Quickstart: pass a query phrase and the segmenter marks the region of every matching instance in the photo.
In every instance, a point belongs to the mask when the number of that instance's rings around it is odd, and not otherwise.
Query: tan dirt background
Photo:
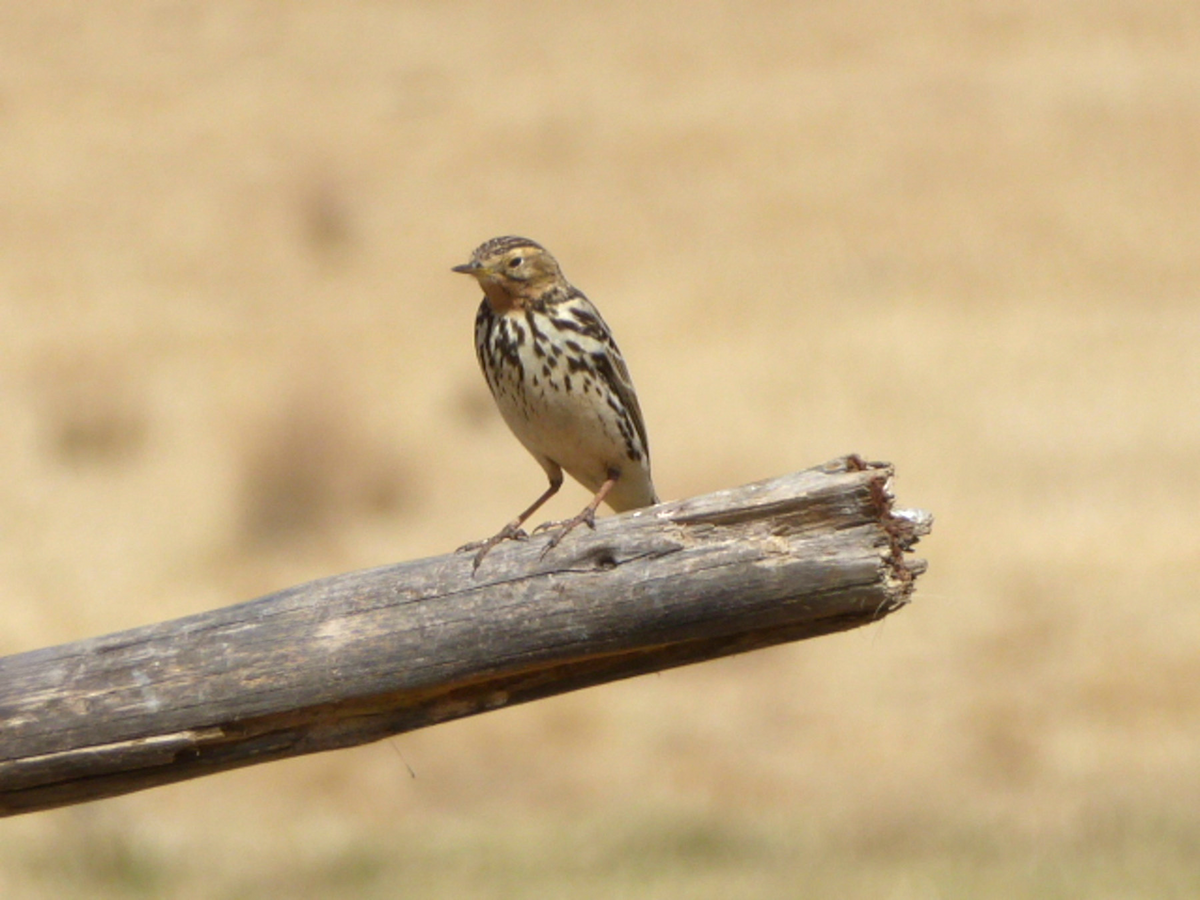
[[[911,607],[873,628],[614,685],[344,751],[0,823],[0,897],[15,898],[471,897],[1197,897],[1200,887],[1200,3],[1176,2],[518,3],[48,3],[0,4],[0,591],[0,653],[18,652],[229,604],[316,576],[440,552],[492,531],[543,488],[543,477],[493,412],[471,350],[476,289],[448,270],[488,236],[517,232],[545,242],[613,325],[640,388],[662,495],[680,497],[806,467],[850,451],[897,464],[899,501],[935,512],[935,533],[919,548],[931,564]],[[547,511],[561,518],[586,499],[574,484]]]

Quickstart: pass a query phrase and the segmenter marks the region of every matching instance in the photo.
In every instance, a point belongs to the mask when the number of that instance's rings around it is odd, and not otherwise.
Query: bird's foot
[[[528,539],[529,535],[515,523],[509,523],[495,535],[485,540],[470,542],[457,548],[455,553],[476,551],[473,561],[473,572],[477,570],[487,553],[498,544],[506,540],[524,541]]]
[[[591,515],[581,518],[584,514],[569,519],[557,520],[549,520],[541,523],[532,530],[529,534],[534,536],[544,532],[556,529],[569,529],[574,527],[582,522],[594,530],[594,510]]]
[[[596,510],[594,506],[589,506],[573,518],[557,522],[544,523],[537,528],[534,533],[556,527],[560,528],[543,549],[538,559],[544,558],[550,550],[557,546],[569,532],[581,524],[585,524],[594,531],[595,525],[595,514]]]

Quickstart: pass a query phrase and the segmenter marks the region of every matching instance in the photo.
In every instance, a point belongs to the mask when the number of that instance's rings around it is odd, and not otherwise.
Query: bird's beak
[[[484,267],[475,262],[470,262],[465,264],[454,266],[452,269],[453,272],[477,276],[483,273]]]

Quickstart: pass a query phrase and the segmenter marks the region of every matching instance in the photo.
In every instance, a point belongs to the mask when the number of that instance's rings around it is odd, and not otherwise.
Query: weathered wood
[[[593,532],[582,528],[543,559],[544,537],[497,546],[473,576],[470,554],[450,555],[326,578],[242,604],[128,631],[0,659],[0,814],[13,814],[110,796],[273,759],[355,745],[426,725],[643,673],[855,627],[877,620],[906,603],[924,563],[904,555],[932,523],[927,513],[892,511],[889,466],[848,457],[805,472],[598,521]]]

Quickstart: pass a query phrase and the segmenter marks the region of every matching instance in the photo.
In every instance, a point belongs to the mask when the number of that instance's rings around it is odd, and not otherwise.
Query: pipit
[[[531,505],[489,539],[459,549],[476,550],[475,569],[494,546],[507,539],[524,539],[523,524],[562,487],[564,470],[595,495],[576,517],[539,527],[558,529],[543,551],[543,556],[582,522],[593,528],[596,510],[603,501],[617,513],[659,503],[652,483],[647,437],[639,404],[627,367],[607,325],[585,295],[566,280],[556,260],[544,247],[526,238],[507,236],[491,239],[476,249],[469,262],[452,270],[473,276],[485,292],[475,320],[475,345],[481,369],[505,423],[546,472],[550,485]]]

